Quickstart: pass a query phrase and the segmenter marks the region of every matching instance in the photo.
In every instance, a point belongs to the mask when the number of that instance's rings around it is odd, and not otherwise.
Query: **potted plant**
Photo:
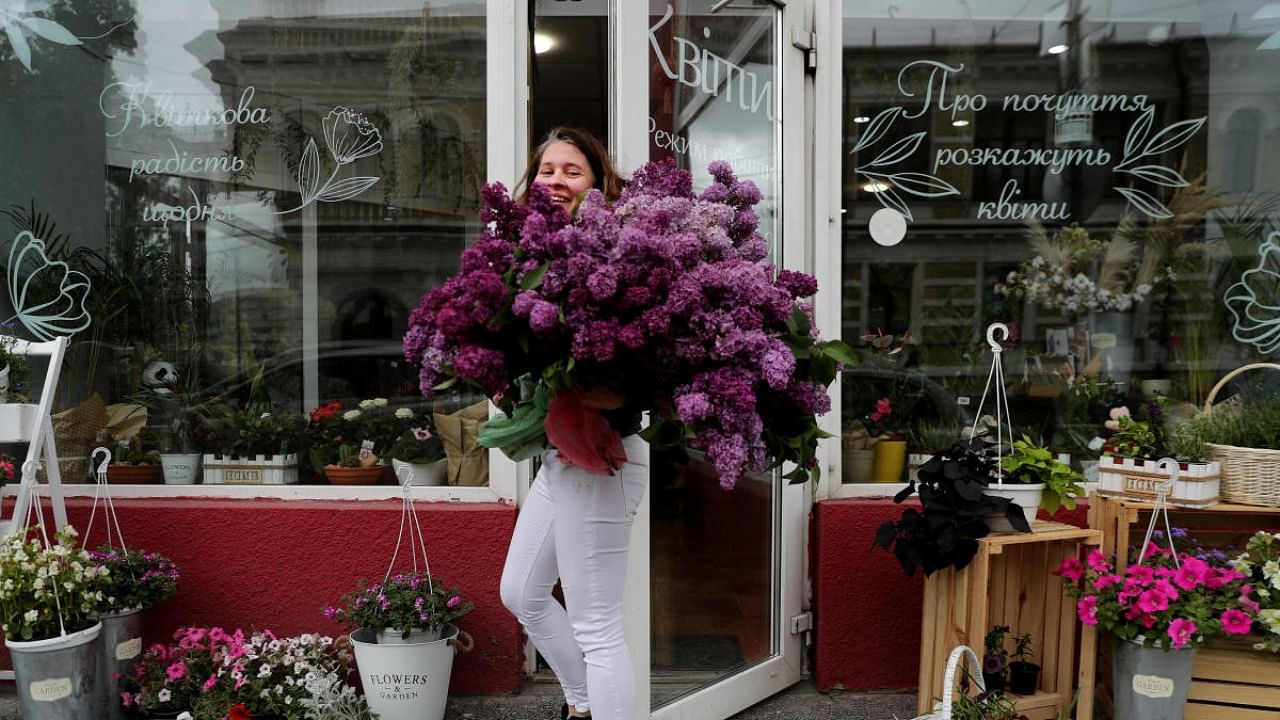
[[[874,409],[867,417],[865,422],[873,443],[871,447],[873,455],[871,477],[872,482],[901,482],[906,459],[906,440],[904,435],[896,430],[892,400],[888,397],[882,397],[876,401]]]
[[[304,415],[283,410],[277,410],[267,401],[254,401],[241,405],[227,398],[219,398],[202,406],[201,422],[207,424],[216,447],[202,456],[204,484],[290,484],[298,481],[298,451],[305,423]]]
[[[148,387],[143,391],[134,395],[132,399],[147,405],[149,421],[159,439],[160,458],[166,484],[181,485],[195,484],[199,477],[201,454],[197,439],[201,433],[199,396],[187,389],[193,385],[180,383],[176,369],[170,363],[150,363],[144,372],[144,382]]]
[[[1028,533],[1030,529],[1021,508],[1006,498],[991,495],[986,492],[995,475],[996,459],[979,439],[956,443],[934,455],[918,470],[918,477],[894,497],[895,504],[903,502],[918,490],[921,509],[906,508],[898,520],[884,523],[876,530],[875,544],[894,553],[908,577],[921,568],[926,575],[947,567],[962,569],[971,561],[978,549],[977,540],[990,534],[987,517],[994,515],[1007,517],[1013,528]]]
[[[0,404],[29,402],[25,392],[27,386],[28,366],[25,355],[15,352],[13,348],[18,339],[12,335],[13,321],[0,323]]]
[[[911,447],[908,456],[908,471],[913,478],[918,471],[919,467],[925,463],[931,455],[939,450],[948,446],[959,436],[959,430],[956,426],[922,424],[911,429],[909,433]]]
[[[1035,693],[1038,687],[1041,668],[1038,664],[1032,663],[1027,659],[1033,656],[1031,652],[1032,636],[1028,633],[1018,634],[1014,639],[1015,649],[1012,655],[1016,659],[1009,663],[1009,688],[1012,693],[1020,695],[1031,695]]]
[[[0,453],[0,489],[7,483],[16,479],[16,463],[15,458],[7,453]]]
[[[176,592],[179,574],[174,562],[158,554],[104,546],[88,554],[96,566],[107,568],[107,573],[101,583],[102,602],[97,615],[103,626],[100,635],[98,666],[98,688],[101,698],[101,717],[119,720],[125,718],[125,709],[120,701],[119,679],[132,672],[135,659],[142,653],[143,611],[168,599]]]
[[[1212,554],[1182,554],[1176,560],[1172,551],[1154,544],[1164,536],[1153,533],[1153,542],[1130,554],[1128,567],[1122,568],[1099,550],[1091,551],[1083,563],[1075,555],[1065,559],[1057,571],[1076,600],[1076,612],[1083,624],[1095,626],[1113,638],[1115,720],[1131,720],[1137,717],[1180,717],[1186,700],[1196,648],[1221,635],[1247,635],[1252,625],[1253,607],[1244,586],[1247,577]],[[1135,677],[1153,675],[1163,679],[1159,688],[1135,686]],[[1175,535],[1186,532],[1175,528]]]
[[[1255,613],[1254,630],[1261,638],[1253,644],[1254,649],[1280,654],[1280,534],[1260,530],[1250,537],[1246,546],[1246,551],[1232,560],[1232,567],[1247,576],[1252,591],[1250,598]]]
[[[1154,499],[1156,486],[1172,478],[1172,470],[1157,467],[1156,460],[1169,455],[1178,459],[1178,477],[1168,495],[1169,504],[1181,507],[1208,507],[1219,501],[1221,466],[1217,461],[1206,462],[1203,455],[1187,456],[1205,446],[1193,436],[1202,431],[1203,424],[1189,429],[1171,428],[1166,425],[1161,399],[1144,403],[1145,418],[1135,417],[1126,406],[1113,408],[1104,426],[1113,432],[1104,446],[1099,468],[1099,494],[1145,500]]]
[[[464,600],[457,587],[448,588],[426,571],[394,575],[381,583],[368,586],[362,581],[357,589],[344,595],[336,605],[325,608],[324,615],[343,624],[349,629],[358,667],[372,711],[385,720],[442,720],[444,713],[455,647],[460,641],[465,652],[472,644],[469,635],[460,631],[454,623],[473,609],[473,603]],[[407,676],[402,673],[409,667],[415,668],[415,674]]]
[[[76,531],[69,525],[54,534],[52,543],[46,545],[35,532],[14,532],[0,540],[0,627],[11,655],[23,716],[81,718],[97,717],[100,699],[95,691],[99,635],[102,627],[97,616],[102,597],[99,584],[109,571],[93,563],[87,553],[76,545]]]
[[[433,431],[426,412],[420,419],[411,408],[403,407],[395,409],[394,417],[409,424],[386,452],[386,457],[390,457],[398,479],[401,467],[408,466],[412,471],[411,483],[415,485],[444,485],[446,476],[446,456],[443,443]]]
[[[160,453],[146,438],[142,432],[133,437],[121,439],[114,447],[107,470],[107,481],[118,484],[155,484],[162,480],[162,471]]]
[[[371,717],[367,704],[344,679],[349,674],[352,657],[349,650],[336,648],[334,638],[313,634],[281,638],[269,630],[262,630],[245,639],[242,632],[230,634],[228,658],[207,677],[190,709],[190,720],[231,720],[255,718],[338,718],[360,720]],[[326,698],[342,700],[348,714],[339,715],[325,705]]]
[[[138,659],[134,671],[121,679],[120,703],[130,712],[147,718],[178,718],[184,712],[189,715],[201,697],[212,692],[217,686],[217,673],[224,668],[224,663],[245,640],[243,632],[226,633],[220,628],[182,627],[174,631],[170,642],[153,644]]]
[[[382,474],[380,455],[389,451],[399,435],[399,426],[405,422],[391,411],[385,398],[363,399],[356,408],[345,409],[340,402],[331,402],[310,412],[306,433],[307,457],[312,470],[318,475],[322,474],[333,484],[377,484]]]
[[[1247,403],[1234,403],[1229,401],[1202,413],[1192,420],[1189,432],[1205,446],[1205,456],[1221,466],[1221,496],[1227,502],[1274,507],[1280,506],[1280,459],[1280,399],[1270,398]]]
[[[984,652],[982,660],[982,677],[987,693],[1003,692],[1009,673],[1009,655],[1005,645],[1006,635],[1009,631],[1009,626],[1003,625],[996,625],[984,636]]]
[[[1030,507],[1024,506],[1024,510],[1030,513],[1029,521],[1034,518],[1035,507],[1041,507],[1051,514],[1055,513],[1062,507],[1073,510],[1076,506],[1075,499],[1084,495],[1083,475],[1057,459],[1050,450],[1032,441],[1024,434],[1021,439],[1014,441],[1009,453],[1001,459],[1002,468],[1008,472],[1008,478],[1015,483],[1043,486],[1038,502]]]

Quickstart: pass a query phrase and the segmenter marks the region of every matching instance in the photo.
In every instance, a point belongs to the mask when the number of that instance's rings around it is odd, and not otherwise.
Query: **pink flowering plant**
[[[107,574],[103,577],[101,587],[104,597],[101,612],[121,612],[134,609],[147,609],[167,600],[176,592],[180,576],[177,566],[169,559],[156,553],[103,547],[88,554],[96,568],[107,568]]]
[[[242,631],[226,632],[220,628],[182,627],[175,631],[170,642],[153,644],[136,662],[132,677],[120,678],[121,702],[123,707],[138,714],[190,711],[201,697],[214,691],[218,684],[217,672],[229,658],[232,663],[241,656],[246,638]]]
[[[824,436],[814,417],[830,409],[827,388],[841,363],[856,364],[851,348],[839,341],[821,341],[813,327],[811,297],[818,291],[814,277],[773,266],[753,208],[762,198],[754,183],[738,180],[727,162],[711,163],[712,184],[700,194],[693,193],[691,175],[669,160],[642,166],[613,205],[591,190],[573,218],[555,203],[541,184],[530,187],[527,206],[516,203],[499,183],[485,187],[482,236],[463,253],[459,273],[427,293],[413,313],[404,346],[406,359],[421,366],[420,389],[429,396],[458,384],[481,390],[530,433],[490,441],[505,451],[539,446],[541,434],[565,459],[593,472],[610,475],[625,460],[618,435],[606,425],[591,393],[614,394],[631,411],[652,410],[653,424],[641,434],[655,446],[680,443],[705,452],[727,488],[747,473],[763,471],[789,461],[797,465],[787,476],[797,483],[817,474],[816,444]]]
[[[1219,552],[1180,553],[1176,560],[1171,550],[1156,545],[1157,537],[1143,551],[1141,563],[1136,562],[1136,552],[1131,552],[1130,564],[1122,569],[1099,550],[1091,551],[1083,563],[1075,556],[1066,558],[1057,571],[1076,600],[1076,611],[1081,622],[1098,627],[1120,639],[1171,649],[1199,646],[1219,636],[1248,634],[1257,608],[1250,598],[1251,589],[1245,574],[1233,569]],[[1175,534],[1185,537],[1185,531],[1175,528]]]
[[[359,588],[343,596],[336,605],[326,607],[323,612],[326,617],[342,623],[352,631],[362,628],[374,633],[390,630],[400,631],[406,640],[412,630],[436,632],[468,614],[475,607],[472,602],[464,600],[458,587],[446,587],[440,580],[422,572],[394,575],[382,583],[366,586],[362,580]]]

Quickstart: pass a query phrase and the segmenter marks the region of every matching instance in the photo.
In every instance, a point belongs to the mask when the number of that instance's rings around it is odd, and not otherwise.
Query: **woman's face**
[[[566,142],[558,141],[548,146],[542,155],[535,182],[547,186],[551,193],[554,201],[571,214],[575,211],[580,201],[580,195],[593,187],[595,180],[588,161],[584,154],[576,147]]]

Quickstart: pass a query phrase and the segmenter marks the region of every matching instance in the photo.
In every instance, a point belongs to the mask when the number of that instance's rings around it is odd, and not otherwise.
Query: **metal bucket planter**
[[[142,645],[143,611],[139,608],[122,612],[105,615],[100,618],[102,628],[100,636],[98,659],[98,685],[101,702],[101,714],[94,716],[110,720],[122,720],[127,717],[121,702],[118,678],[132,674],[136,658],[142,653]]]
[[[193,485],[199,479],[201,455],[200,453],[166,453],[161,455],[161,460],[165,483],[171,485]]]
[[[351,638],[357,665],[370,709],[383,720],[442,720],[445,712],[451,673],[459,631],[454,625],[444,627],[440,640],[408,644],[378,644],[373,633],[364,629],[353,632]]]
[[[1114,658],[1113,680],[1114,696],[1114,720],[1182,720],[1186,706],[1196,652],[1194,647],[1167,651],[1157,647],[1145,647],[1137,643],[1113,638]]]
[[[102,625],[98,623],[87,629],[56,638],[24,642],[5,639],[5,643],[11,654],[23,720],[80,720],[97,717],[101,699],[97,689],[98,643]]]

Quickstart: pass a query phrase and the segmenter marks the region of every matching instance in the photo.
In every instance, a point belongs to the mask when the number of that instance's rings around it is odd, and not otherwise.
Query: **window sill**
[[[133,498],[275,499],[336,501],[375,501],[401,498],[402,490],[399,486],[385,485],[358,486],[310,485],[139,485],[118,484],[109,486],[111,495],[115,499]],[[484,503],[506,502],[489,487],[413,486],[412,495],[415,500],[431,502]],[[96,484],[62,484],[62,491],[65,498],[94,497]],[[0,490],[0,496],[7,498],[16,496],[19,487],[17,483],[10,483]],[[40,495],[48,497],[48,485],[40,484]]]

